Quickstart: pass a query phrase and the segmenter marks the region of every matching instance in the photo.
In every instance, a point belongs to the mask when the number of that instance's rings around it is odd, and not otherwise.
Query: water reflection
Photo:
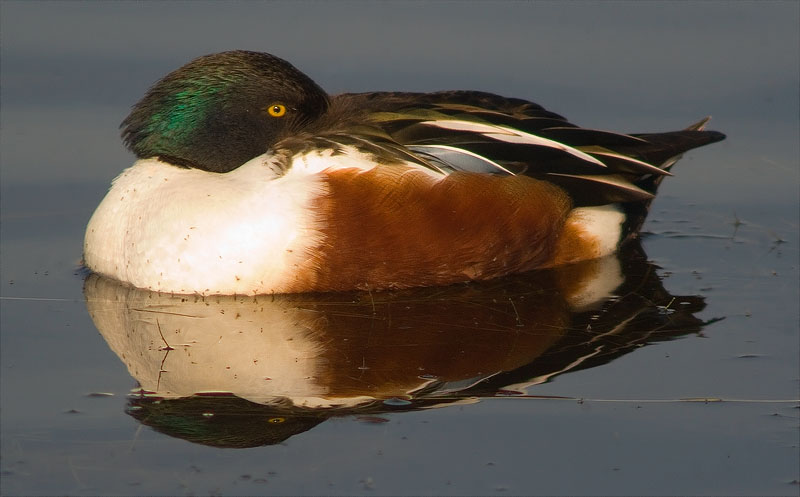
[[[638,246],[630,246],[619,258],[611,257],[555,270],[541,271],[486,282],[393,292],[220,297],[174,296],[133,289],[96,275],[89,276],[85,285],[86,305],[97,328],[140,385],[128,401],[128,413],[146,425],[173,436],[213,446],[244,447],[277,443],[335,416],[356,414],[368,421],[381,422],[380,413],[443,406],[499,395],[516,395],[561,373],[601,365],[642,345],[699,331],[703,323],[693,315],[705,306],[700,296],[671,296]]]

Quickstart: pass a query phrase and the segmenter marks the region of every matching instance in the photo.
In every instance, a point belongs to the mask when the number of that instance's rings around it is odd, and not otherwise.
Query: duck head
[[[199,57],[158,81],[134,107],[121,126],[124,143],[139,158],[157,157],[172,164],[221,173],[231,171],[254,157],[264,153],[281,138],[295,133],[324,114],[329,107],[329,97],[314,81],[287,62],[270,54],[246,51],[231,51]]]

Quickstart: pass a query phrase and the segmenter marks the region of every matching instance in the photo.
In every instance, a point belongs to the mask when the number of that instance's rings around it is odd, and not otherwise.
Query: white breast
[[[92,270],[141,288],[178,293],[225,294],[280,293],[289,290],[298,273],[294,270],[308,260],[308,252],[320,243],[317,223],[310,208],[313,199],[324,192],[319,176],[300,172],[277,176],[268,159],[261,156],[228,173],[220,174],[173,166],[155,159],[139,160],[119,176],[89,222],[84,245],[84,262]]]

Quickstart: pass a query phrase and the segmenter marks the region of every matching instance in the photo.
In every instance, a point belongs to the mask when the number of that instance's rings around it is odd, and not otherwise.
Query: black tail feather
[[[694,130],[689,129],[680,131],[650,134],[636,134],[632,136],[646,140],[648,144],[630,148],[622,147],[616,149],[616,151],[624,153],[655,165],[661,165],[689,150],[723,140],[725,135],[717,131]]]
[[[640,148],[637,152],[640,159],[659,166],[668,171],[684,152],[702,146],[724,140],[726,136],[720,132],[703,130],[711,118],[707,117],[681,131],[662,133],[637,134],[631,135],[645,140],[652,145],[647,148]],[[642,201],[623,204],[626,214],[626,221],[623,227],[623,242],[637,237],[648,214],[652,199]],[[655,195],[658,188],[664,176],[653,175],[644,177],[635,182],[637,186]]]

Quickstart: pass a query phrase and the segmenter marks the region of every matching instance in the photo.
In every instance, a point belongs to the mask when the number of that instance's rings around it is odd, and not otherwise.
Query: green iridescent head
[[[308,77],[287,62],[270,54],[244,51],[231,51],[199,57],[158,81],[135,106],[121,126],[123,139],[127,147],[140,158],[157,157],[174,164],[216,172],[228,172],[268,150],[276,141],[299,130],[325,113],[329,104],[327,94]]]

